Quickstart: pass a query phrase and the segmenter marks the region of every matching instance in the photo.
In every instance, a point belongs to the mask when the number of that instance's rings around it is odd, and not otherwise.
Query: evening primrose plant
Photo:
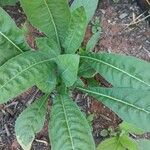
[[[24,150],[30,150],[36,134],[43,128],[45,120],[48,99],[52,92],[56,94],[52,99],[52,109],[50,114],[49,129],[49,136],[52,150],[76,150],[80,149],[87,150],[95,150],[96,148],[93,137],[91,132],[91,128],[85,116],[72,99],[70,95],[71,91],[76,90],[80,91],[94,97],[103,103],[115,112],[120,117],[125,121],[131,123],[145,131],[150,131],[150,91],[150,65],[148,62],[132,57],[115,54],[101,53],[92,53],[93,46],[91,40],[87,50],[82,50],[81,46],[88,23],[92,19],[98,3],[98,0],[75,0],[69,8],[68,0],[20,0],[21,5],[26,15],[29,22],[40,31],[44,33],[45,37],[35,39],[39,50],[33,51],[25,42],[24,32],[16,26],[14,22],[4,10],[0,7],[0,103],[6,103],[13,98],[19,95],[35,85],[45,94],[42,97],[38,99],[25,109],[20,115],[16,121],[15,130],[16,136],[19,143]],[[85,86],[81,79],[81,78],[91,78],[91,81],[96,73],[100,74],[109,82],[114,86],[111,88],[105,88],[98,85],[96,86]]]

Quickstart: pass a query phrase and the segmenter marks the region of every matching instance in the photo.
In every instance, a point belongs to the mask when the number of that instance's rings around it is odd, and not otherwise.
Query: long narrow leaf
[[[50,73],[51,73],[51,62],[53,59],[52,57],[45,52],[33,52],[29,51],[31,52],[25,52],[13,58],[8,61],[2,66],[0,68],[0,103],[4,103],[16,96],[20,94],[26,90],[42,80],[44,76]]]
[[[116,54],[100,53],[98,54],[91,53],[81,56],[81,60],[82,60],[86,61],[88,65],[89,65],[98,72],[107,80],[111,83],[116,87],[127,87],[139,89],[143,89],[150,90],[150,63],[147,62],[130,56],[125,56]]]
[[[9,59],[23,52],[29,50],[29,49],[25,41],[25,38],[21,30],[18,28],[17,27],[15,23],[9,16],[1,7],[0,10],[0,66],[4,63]]]
[[[95,12],[96,8],[97,8],[98,0],[74,0],[74,1],[71,6],[71,9],[74,10],[82,6],[85,8],[87,19],[87,23],[89,23],[89,22],[92,18]]]
[[[59,92],[60,95],[54,100],[54,103],[52,108],[50,124],[49,125],[49,134],[51,142],[52,150],[75,150],[79,149],[90,150],[95,150],[95,146],[94,141],[92,137],[91,130],[85,117],[80,111],[76,104],[72,101],[65,92],[66,91]]]
[[[84,92],[89,93],[89,94],[105,104],[107,106],[113,110],[116,113],[125,121],[135,125],[145,131],[150,131],[150,125],[149,127],[150,119],[150,104],[149,106],[150,100],[150,92],[148,91],[131,89],[121,88],[115,88],[109,89],[97,87],[92,87],[94,88],[85,89],[87,88],[77,88]]]
[[[85,11],[83,7],[81,7],[72,12],[71,22],[69,28],[68,33],[67,31],[67,35],[63,44],[63,48],[64,47],[66,53],[75,53],[81,45],[81,44],[83,40],[86,28],[86,16]]]
[[[97,31],[97,32],[93,34],[91,38],[88,42],[86,46],[86,51],[88,52],[92,51],[100,38],[101,31]]]
[[[54,39],[60,47],[60,41],[63,41],[63,39],[66,33],[66,31],[68,28],[69,23],[70,19],[70,12],[67,0],[21,0],[21,5],[23,8],[28,18],[32,25],[36,27],[42,31],[50,38]]]
[[[22,147],[25,150],[30,150],[32,143],[35,137],[36,132],[37,133],[41,130],[44,125],[46,113],[46,104],[48,97],[48,95],[45,95],[32,104],[26,109],[25,109],[17,119],[16,121],[15,128],[16,136],[19,143]]]

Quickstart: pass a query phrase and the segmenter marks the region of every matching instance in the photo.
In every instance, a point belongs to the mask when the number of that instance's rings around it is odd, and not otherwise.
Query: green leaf
[[[83,81],[78,77],[77,78],[77,79],[73,86],[72,85],[72,89],[76,88],[76,86],[82,86],[80,87],[85,86]]]
[[[142,140],[137,140],[137,142],[139,146],[139,150],[148,150],[150,146],[150,140],[146,139],[140,139]]]
[[[0,9],[0,66],[6,62],[9,59],[25,51],[29,50],[29,49],[25,41],[25,38],[21,30],[18,28],[17,27],[15,23],[5,11],[1,8]]]
[[[114,137],[107,139],[102,142],[98,145],[97,150],[126,150],[120,143],[118,137]]]
[[[129,150],[138,150],[138,146],[136,142],[128,136],[126,135],[122,135],[124,136],[120,136],[119,139],[120,142],[123,146],[124,147]]]
[[[19,1],[17,0],[0,0],[0,6],[10,5],[14,5]]]
[[[91,21],[92,25],[92,33],[95,34],[99,31],[100,32],[102,32],[102,29],[100,20],[97,16]]]
[[[128,150],[126,149],[131,150],[138,150],[137,143],[128,136],[124,135],[122,136],[116,137],[112,137],[108,139],[107,139],[98,145],[98,146],[97,150],[111,150],[109,149],[116,150]]]
[[[87,88],[81,88],[81,87],[77,89],[84,91],[83,92],[89,93],[92,96],[96,98],[106,105],[106,106],[110,108],[117,114],[125,121],[137,126],[137,127],[142,129],[145,131],[150,131],[150,125],[149,127],[150,117],[150,109],[149,104],[150,92],[148,91],[131,89],[123,88],[112,88],[110,89],[106,88],[94,87],[86,89]]]
[[[100,37],[100,33],[102,32],[98,31],[95,33],[94,33],[90,40],[88,42],[86,46],[86,51],[90,52],[91,51],[93,50],[98,41]]]
[[[60,50],[56,42],[51,39],[50,39],[46,37],[42,38],[40,38],[36,39],[36,43],[38,48],[38,50],[42,50],[43,51],[44,50],[48,52],[49,54],[50,55],[55,57],[59,55],[60,54]]]
[[[56,64],[52,65],[50,69],[51,69],[49,73],[45,74],[42,80],[43,81],[41,81],[35,85],[37,86],[37,87],[45,93],[50,93],[55,89],[57,82],[57,77],[55,69],[55,65]]]
[[[93,126],[94,114],[91,114],[87,116],[86,118],[88,122],[90,127],[91,127],[91,133],[93,131],[93,127],[92,124]],[[84,115],[86,116],[86,114]]]
[[[81,62],[81,66],[80,64],[78,75],[86,78],[90,78],[95,77],[93,76],[97,73],[96,72],[90,65],[85,62]]]
[[[85,117],[81,112],[78,107],[68,96],[65,92],[66,91],[61,91],[54,101],[53,108],[52,106],[51,119],[49,125],[49,134],[51,142],[52,150],[75,150],[79,149],[90,150],[95,150],[95,146],[93,138],[91,133],[91,129]],[[64,90],[64,88],[61,89]]]
[[[37,46],[39,51],[47,51],[47,55],[50,55],[52,57],[58,57],[56,56],[60,55],[60,50],[56,42],[51,39],[50,39],[46,37],[42,38],[40,38],[36,39]],[[55,67],[54,65],[52,68],[51,66],[51,73],[47,74],[44,76],[43,80],[36,84],[38,88],[44,92],[44,93],[48,93],[52,92],[55,88],[57,81]]]
[[[123,130],[127,132],[128,133],[132,133],[141,134],[145,133],[139,128],[138,128],[134,125],[130,123],[124,122],[122,122],[119,126],[121,130]]]
[[[30,150],[32,143],[35,137],[36,132],[37,133],[43,128],[45,120],[46,112],[46,104],[48,97],[48,95],[45,95],[42,97],[37,101],[32,104],[26,109],[22,112],[20,116],[17,118],[15,126],[15,129],[17,140],[24,150]]]
[[[73,85],[77,79],[78,68],[79,64],[79,56],[75,54],[66,54],[58,56],[56,62],[57,60],[57,64],[62,78],[66,86],[68,87]]]
[[[63,46],[65,50],[66,53],[75,53],[81,45],[81,44],[83,40],[86,28],[86,16],[85,11],[83,7],[79,7],[81,8],[78,8],[72,12],[72,15],[70,25],[68,30],[67,35],[63,44]]]
[[[87,78],[86,80],[88,87],[92,87],[99,86],[99,83],[93,78]]]
[[[0,68],[0,104],[3,103],[4,103],[25,91],[29,88],[31,87],[42,80],[44,76],[51,73],[51,69],[52,65],[51,65],[53,58],[45,52],[40,52],[42,51],[36,52],[28,51],[30,52],[25,52],[13,58],[8,61],[2,66]]]
[[[133,57],[114,54],[103,53],[99,54],[90,53],[80,57],[82,61],[86,61],[88,65],[92,65],[90,66],[102,75],[102,76],[116,87],[128,87],[132,88],[141,89],[150,90],[150,63],[147,62]]]
[[[32,25],[36,27],[47,35],[50,39],[54,39],[57,43],[60,48],[60,43],[63,41],[66,34],[66,30],[68,29],[70,18],[70,12],[67,0],[31,0],[33,1],[25,0],[20,0],[22,6],[28,18]]]
[[[95,12],[96,8],[97,8],[98,0],[74,0],[74,1],[71,6],[71,9],[74,10],[82,6],[85,8],[87,19],[87,23],[89,23],[89,22],[92,18]]]

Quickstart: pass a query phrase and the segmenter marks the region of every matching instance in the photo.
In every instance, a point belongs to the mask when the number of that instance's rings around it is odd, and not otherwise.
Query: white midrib
[[[53,25],[54,27],[55,33],[59,47],[60,47],[60,43],[57,29],[56,25],[54,21],[53,14],[52,16],[51,10],[50,10],[46,0],[44,0],[44,2],[48,11],[50,17]]]
[[[72,148],[72,150],[75,150],[74,142],[73,141],[71,133],[69,126],[68,119],[67,120],[67,115],[64,104],[62,97],[60,96],[61,101],[62,105],[65,118],[67,126],[68,133],[69,135]]]
[[[105,97],[109,99],[111,99],[120,103],[124,104],[128,106],[132,106],[131,107],[140,111],[143,111],[145,113],[150,114],[150,111],[146,110],[143,108],[141,108],[130,103],[128,103],[120,99],[115,98],[107,95],[103,94],[88,90],[89,89],[80,88],[82,87],[77,87],[77,89],[78,89],[85,92],[100,96]]]
[[[14,79],[21,74],[34,66],[38,65],[42,63],[50,61],[54,59],[55,58],[51,58],[51,59],[44,60],[37,63],[33,64],[30,66],[26,68],[14,76],[14,77],[9,80],[4,84],[0,87],[0,90],[6,86],[8,84]]]
[[[123,73],[136,80],[150,87],[150,84],[146,83],[146,82],[140,79],[135,76],[134,76],[127,72],[123,70],[121,70],[121,69],[114,66],[108,63],[101,60],[98,60],[98,59],[87,56],[79,56],[82,58],[90,59],[101,63],[115,69],[116,70]]]
[[[0,34],[8,41],[15,47],[17,48],[15,49],[18,49],[22,54],[23,51],[11,40],[4,34],[0,31]]]

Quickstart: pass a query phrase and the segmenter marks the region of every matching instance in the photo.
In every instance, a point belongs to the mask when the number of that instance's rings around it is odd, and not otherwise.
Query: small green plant
[[[67,0],[21,0],[20,2],[29,22],[41,31],[45,33],[45,37],[36,39],[38,50],[34,51],[29,48],[24,39],[24,32],[17,27],[13,21],[4,10],[0,7],[0,104],[5,103],[35,85],[45,93],[40,99],[34,102],[24,111],[21,114],[16,121],[15,130],[17,139],[24,150],[29,150],[36,135],[42,128],[44,124],[48,99],[49,99],[49,95],[55,91],[55,97],[51,100],[53,101],[49,124],[49,134],[52,150],[75,150],[79,149],[88,150],[95,150],[96,148],[92,135],[90,126],[86,118],[72,100],[69,93],[75,89],[79,90],[96,98],[114,111],[124,120],[137,126],[145,131],[150,131],[150,113],[149,101],[150,95],[150,65],[149,63],[136,58],[116,54],[100,53],[95,53],[91,52],[90,48],[86,51],[82,50],[81,45],[84,38],[85,30],[95,11],[98,1],[99,0],[75,0],[69,8]],[[96,72],[100,74],[113,85],[113,88],[104,88],[94,83],[90,84],[95,86],[85,86],[80,77],[87,77],[92,79]]]
[[[86,51],[88,52],[93,51],[93,50],[95,46],[99,40],[100,38],[101,32],[102,28],[101,30],[101,25],[99,20],[100,19],[96,17],[92,22],[92,32],[93,34],[91,38],[88,42],[86,46]]]
[[[95,17],[94,20],[91,21],[92,25],[92,33],[94,34],[99,31],[101,32],[101,23],[99,18],[97,17]]]
[[[123,122],[123,124],[122,122],[116,130],[115,128],[115,131],[110,128],[108,131],[109,133],[110,138],[107,139],[103,141],[98,145],[97,150],[111,150],[109,149],[118,150],[143,150],[141,149],[140,148],[139,141],[134,139],[130,137],[130,134],[141,134],[144,132],[141,129],[137,128],[131,124],[129,124],[125,122]],[[142,140],[144,139],[140,140],[141,144],[144,140]]]

